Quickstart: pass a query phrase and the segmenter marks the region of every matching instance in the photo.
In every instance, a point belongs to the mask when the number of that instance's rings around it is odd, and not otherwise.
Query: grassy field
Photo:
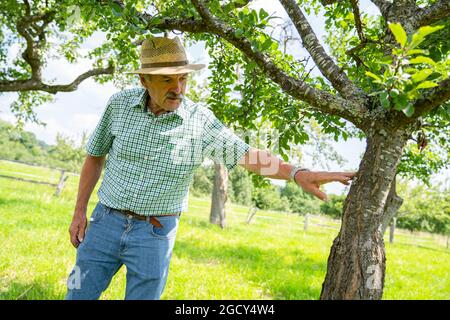
[[[319,297],[326,270],[327,259],[332,242],[337,233],[337,229],[312,225],[307,232],[303,232],[303,218],[296,215],[259,211],[250,226],[245,223],[248,208],[232,205],[228,206],[227,221],[228,227],[223,230],[208,223],[210,201],[206,199],[191,198],[189,212],[182,216],[169,274],[169,279],[162,299],[315,299]],[[71,177],[61,196],[57,198],[53,196],[55,189],[49,186],[40,185],[0,178],[0,237],[2,244],[0,251],[0,299],[60,299],[64,297],[66,280],[75,260],[75,250],[69,242],[68,230],[76,197],[76,177]],[[450,299],[450,250],[435,241],[431,235],[411,235],[407,233],[399,233],[394,244],[386,243],[387,265],[384,299]],[[122,267],[101,299],[123,299],[126,269]],[[0,162],[0,172],[25,172],[15,164]],[[310,222],[338,226],[338,221],[315,217]],[[94,194],[90,203],[90,213],[95,205],[97,198]],[[27,174],[40,175],[39,169],[34,168]]]

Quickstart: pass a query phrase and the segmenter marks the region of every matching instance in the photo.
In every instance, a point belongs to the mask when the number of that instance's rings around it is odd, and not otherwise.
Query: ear
[[[145,78],[143,74],[139,74],[140,82],[143,87],[145,87]]]

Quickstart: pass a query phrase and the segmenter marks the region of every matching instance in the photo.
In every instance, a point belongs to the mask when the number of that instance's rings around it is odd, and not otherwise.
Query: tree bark
[[[383,216],[385,206],[402,152],[410,133],[410,129],[402,129],[390,132],[384,127],[368,134],[366,151],[361,162],[359,170],[344,205],[342,222],[340,231],[332,246],[329,258],[326,277],[322,288],[321,299],[352,299],[377,300],[382,298],[383,291],[386,260],[382,229]]]
[[[228,177],[228,173],[226,168],[223,164],[216,162],[215,165],[215,173],[213,189],[212,194],[212,199],[210,217],[210,223],[220,225],[221,229],[225,228],[226,223],[225,214],[225,207],[227,199]]]

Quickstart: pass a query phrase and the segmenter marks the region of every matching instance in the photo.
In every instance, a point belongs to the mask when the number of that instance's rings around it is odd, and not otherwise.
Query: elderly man
[[[221,162],[230,170],[238,164],[250,171],[276,179],[293,180],[306,191],[326,201],[326,195],[318,189],[321,184],[337,180],[347,185],[355,173],[314,172],[288,164],[265,151],[253,149],[222,124],[209,109],[184,99],[188,73],[201,69],[204,65],[188,63],[183,46],[177,37],[173,39],[154,37],[143,42],[141,53],[141,69],[131,72],[139,74],[142,87],[123,91],[111,96],[100,121],[87,144],[87,157],[82,169],[75,211],[69,231],[71,242],[77,249],[76,265],[69,277],[66,299],[98,299],[122,264],[127,267],[125,299],[159,299],[165,286],[180,215],[188,207],[188,190],[194,171],[206,156]],[[88,231],[86,215],[88,200],[99,178],[107,155],[104,178],[98,192],[99,200],[91,216]]]

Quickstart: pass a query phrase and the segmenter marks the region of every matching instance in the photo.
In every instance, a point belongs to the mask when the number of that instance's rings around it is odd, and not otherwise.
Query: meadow
[[[258,211],[251,224],[245,223],[249,208],[231,204],[227,205],[227,227],[223,229],[209,223],[210,198],[191,198],[188,212],[182,215],[166,288],[161,299],[318,299],[325,274],[328,255],[332,242],[338,231],[339,221],[319,216],[311,216],[309,230],[303,231],[303,217],[295,214],[262,211]],[[64,299],[67,277],[74,264],[76,251],[70,244],[68,230],[76,198],[77,176],[70,176],[60,197],[54,197],[55,187],[13,180],[0,177],[0,237],[2,244],[0,251],[0,299]],[[386,243],[387,267],[383,299],[450,299],[450,251],[442,240],[431,234],[415,234],[399,231],[393,244]],[[58,175],[51,176],[47,169],[32,168],[24,169],[21,165],[0,161],[0,174],[17,174],[24,173],[32,177],[39,176],[54,181]],[[126,269],[122,267],[101,299],[123,299],[124,293]],[[97,200],[95,192],[90,201],[88,215],[92,212]]]

